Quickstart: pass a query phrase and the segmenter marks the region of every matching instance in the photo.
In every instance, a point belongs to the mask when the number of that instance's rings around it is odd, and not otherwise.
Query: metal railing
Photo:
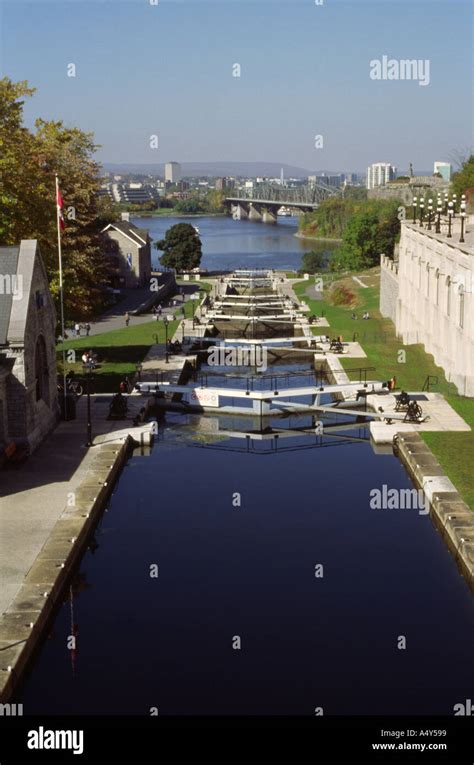
[[[349,374],[352,373],[358,373],[359,377],[359,383],[367,383],[367,372],[372,372],[376,370],[376,367],[370,366],[365,367],[345,368],[344,371]]]
[[[423,384],[422,391],[426,391],[429,392],[431,386],[435,385],[436,387],[438,384],[438,376],[434,375],[427,375],[427,376]]]

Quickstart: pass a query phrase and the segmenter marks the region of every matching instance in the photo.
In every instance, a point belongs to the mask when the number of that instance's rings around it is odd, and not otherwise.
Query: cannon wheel
[[[419,421],[422,417],[423,412],[421,406],[415,401],[411,401],[408,405],[406,416],[405,420],[412,421]]]

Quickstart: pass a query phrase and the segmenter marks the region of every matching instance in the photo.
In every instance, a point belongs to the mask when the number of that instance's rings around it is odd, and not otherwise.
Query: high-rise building
[[[181,165],[177,162],[169,162],[165,164],[165,181],[173,184],[178,182],[182,178]]]
[[[357,184],[358,180],[358,178],[357,173],[345,173],[344,176],[345,185],[350,185]]]
[[[440,161],[434,161],[434,168],[433,173],[439,173],[445,181],[449,182],[451,179],[452,168],[451,164],[446,162]]]
[[[385,186],[389,181],[394,179],[396,174],[396,168],[388,163],[374,163],[368,167],[367,174],[367,189],[371,189],[382,186]]]

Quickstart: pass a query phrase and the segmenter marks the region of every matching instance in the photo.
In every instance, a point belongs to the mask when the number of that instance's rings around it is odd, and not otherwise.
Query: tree
[[[176,211],[186,214],[196,214],[201,213],[205,211],[205,206],[196,198],[190,198],[188,199],[180,200],[176,203],[175,208]]]
[[[342,245],[334,260],[335,266],[339,269],[357,270],[371,267],[378,264],[381,253],[393,257],[394,247],[400,232],[400,222],[398,218],[398,208],[401,203],[397,200],[386,201],[378,200],[369,200],[362,211],[358,212],[351,217],[344,230]]]
[[[23,127],[23,97],[32,95],[34,91],[26,82],[14,83],[6,77],[0,80],[0,117],[1,175],[0,244],[15,245],[22,239],[37,239],[44,259],[53,297],[57,300],[59,291],[55,186],[55,174],[59,177],[63,199],[66,226],[62,240],[65,314],[69,320],[90,318],[103,304],[105,294],[101,286],[108,278],[108,265],[104,258],[100,232],[107,222],[115,218],[111,203],[99,196],[100,180],[100,166],[92,159],[96,148],[92,135],[77,128],[66,128],[61,122],[36,120],[34,132]]]
[[[325,267],[325,258],[323,254],[319,252],[312,250],[312,251],[305,253],[302,258],[301,270],[305,272],[313,274],[316,273]]]
[[[460,171],[454,173],[452,180],[452,190],[457,196],[458,202],[460,199],[462,194],[466,192],[469,188],[474,188],[474,154],[471,154],[471,156],[463,162]]]
[[[166,267],[173,268],[180,271],[188,271],[198,267],[200,264],[202,253],[202,247],[200,238],[196,230],[192,225],[185,223],[174,224],[166,233],[165,239],[155,243],[156,248],[165,252],[160,259],[161,264]]]

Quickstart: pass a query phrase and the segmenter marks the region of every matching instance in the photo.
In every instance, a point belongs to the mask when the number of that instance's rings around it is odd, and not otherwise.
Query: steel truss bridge
[[[225,197],[224,203],[233,212],[234,208],[242,207],[248,215],[250,206],[257,215],[261,215],[263,208],[274,214],[281,207],[297,208],[303,211],[309,211],[317,208],[320,203],[326,199],[341,197],[343,193],[341,189],[331,187],[323,183],[319,182],[315,184],[293,187],[287,187],[276,184],[265,183],[259,184],[252,189],[240,189],[238,195]]]

